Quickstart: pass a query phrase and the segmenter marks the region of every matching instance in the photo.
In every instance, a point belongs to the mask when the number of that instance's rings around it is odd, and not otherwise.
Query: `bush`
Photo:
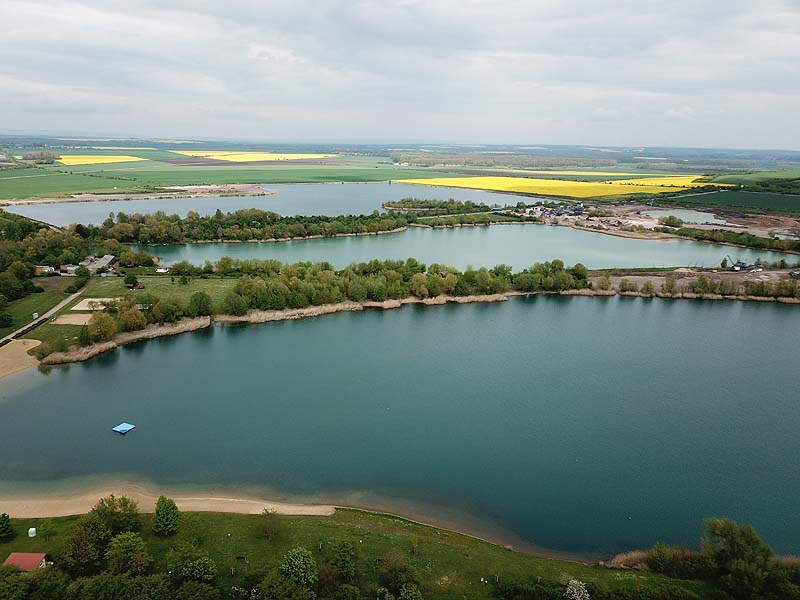
[[[669,546],[658,543],[651,551],[647,560],[648,567],[653,571],[677,578],[684,579],[709,579],[715,574],[715,563],[707,554],[703,554],[682,546]]]
[[[237,316],[242,316],[246,314],[248,307],[246,300],[240,295],[234,292],[230,292],[225,298],[223,304],[223,309],[226,314]]]
[[[270,510],[265,508],[261,514],[260,523],[261,533],[270,541],[277,541],[284,537],[286,530],[286,525],[284,519],[274,510]]]
[[[177,581],[194,581],[209,582],[216,578],[217,568],[213,560],[202,550],[193,544],[181,542],[169,551],[167,558],[168,567]]]
[[[139,531],[142,525],[141,517],[136,502],[124,496],[117,497],[113,494],[105,498],[101,498],[93,508],[94,515],[106,526],[112,535],[117,535],[124,532]]]
[[[340,541],[333,544],[333,556],[330,561],[338,570],[346,580],[351,581],[355,578],[356,572],[357,557],[355,547],[351,541]]]
[[[148,552],[144,541],[138,533],[126,532],[118,535],[111,539],[106,555],[109,572],[116,574],[123,574],[138,575],[145,574],[153,560]]]
[[[163,536],[173,535],[177,532],[181,514],[174,500],[161,495],[157,500],[154,517],[152,523],[152,530],[157,534]]]
[[[220,596],[219,591],[213,586],[209,584],[197,581],[187,581],[179,588],[175,597],[178,600],[219,600]]]

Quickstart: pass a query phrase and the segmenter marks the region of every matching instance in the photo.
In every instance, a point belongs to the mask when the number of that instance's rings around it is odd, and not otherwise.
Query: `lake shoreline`
[[[150,481],[136,482],[121,480],[57,490],[0,494],[0,513],[7,513],[13,519],[40,519],[81,515],[88,513],[100,498],[111,495],[128,497],[136,502],[143,513],[153,513],[159,496],[166,495],[174,500],[182,512],[208,512],[259,515],[266,509],[287,516],[330,517],[339,509],[356,511],[399,518],[412,523],[473,538],[523,554],[592,565],[602,564],[613,557],[592,553],[561,551],[540,547],[524,540],[507,530],[495,530],[488,521],[484,521],[475,516],[470,517],[471,525],[457,517],[438,516],[424,508],[405,504],[390,498],[362,501],[357,500],[358,494],[329,499],[283,498],[279,492],[244,491],[225,488],[206,491],[179,486],[157,486]]]
[[[622,292],[612,289],[601,289],[584,288],[557,292],[528,292],[515,290],[494,294],[458,296],[442,295],[426,298],[410,297],[380,301],[367,300],[362,302],[349,301],[295,309],[273,310],[249,310],[244,316],[220,314],[209,317],[183,318],[174,324],[152,324],[141,330],[116,334],[111,341],[92,344],[87,346],[50,354],[40,361],[39,365],[52,366],[85,361],[130,343],[182,334],[208,328],[214,324],[231,325],[259,324],[312,318],[344,312],[357,312],[368,309],[391,310],[408,305],[439,306],[450,304],[488,303],[503,302],[515,297],[545,295],[597,297],[634,297],[650,299],[733,301],[767,302],[799,305],[800,298],[784,298],[753,296],[739,296],[712,294],[698,294],[687,292],[671,295],[658,292],[651,294],[639,292]],[[0,379],[6,375],[0,373]]]

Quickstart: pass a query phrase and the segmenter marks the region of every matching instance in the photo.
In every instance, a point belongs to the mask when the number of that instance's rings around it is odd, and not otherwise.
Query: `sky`
[[[416,142],[714,147],[800,149],[800,0],[787,0],[305,0],[125,0],[69,1],[1,0],[0,9],[4,57],[0,64],[0,133],[126,135],[262,141]]]

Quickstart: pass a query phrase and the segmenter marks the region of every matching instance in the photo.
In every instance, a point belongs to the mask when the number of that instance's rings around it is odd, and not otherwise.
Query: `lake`
[[[800,256],[758,251],[686,240],[644,240],[620,237],[563,227],[527,224],[437,229],[413,227],[402,233],[280,242],[250,243],[212,243],[138,247],[157,256],[164,262],[170,264],[184,260],[200,265],[207,261],[215,261],[222,257],[276,259],[286,263],[302,261],[328,261],[340,268],[352,263],[380,259],[402,259],[413,257],[425,263],[437,262],[463,269],[468,265],[489,267],[503,263],[511,265],[516,269],[526,268],[538,261],[562,259],[568,266],[580,261],[590,268],[631,267],[718,266],[726,254],[752,263],[758,258],[772,262],[785,258],[792,263],[800,260]]]
[[[799,553],[800,441],[800,405],[797,401],[797,340],[800,316],[798,307],[758,303],[615,298],[537,297],[499,303],[346,313],[309,320],[243,327],[224,327],[133,345],[90,361],[44,372],[27,371],[0,381],[0,490],[54,489],[76,478],[146,480],[165,487],[202,486],[228,490],[261,489],[280,497],[351,501],[388,509],[400,507],[440,522],[478,523],[477,532],[505,531],[532,544],[563,551],[608,554],[663,542],[697,544],[705,517],[724,516],[752,524],[779,553]],[[124,438],[110,430],[122,420],[138,426]]]
[[[217,209],[227,212],[248,208],[256,208],[275,212],[282,215],[327,215],[368,214],[380,209],[383,202],[411,197],[430,199],[451,199],[490,204],[515,204],[519,201],[531,203],[544,198],[495,193],[486,191],[454,188],[443,188],[393,183],[339,183],[335,184],[264,184],[264,189],[276,193],[265,196],[236,196],[192,198],[120,200],[112,201],[34,204],[2,207],[7,211],[59,226],[77,223],[100,225],[113,212],[149,214],[159,211],[184,217],[190,210],[205,215],[214,214]]]
[[[714,213],[698,211],[686,209],[672,209],[670,210],[653,210],[641,211],[646,215],[657,218],[673,216],[679,218],[685,223],[702,224],[708,224],[725,225],[727,222],[723,219],[718,218]]]

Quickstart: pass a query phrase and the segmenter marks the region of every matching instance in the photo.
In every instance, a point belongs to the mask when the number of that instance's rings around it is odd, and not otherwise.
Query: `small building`
[[[35,275],[47,275],[55,273],[55,268],[51,266],[47,265],[35,265]]]
[[[68,265],[60,265],[59,271],[60,275],[65,276],[75,276],[78,265],[66,264]]]
[[[95,274],[98,270],[109,267],[110,263],[115,259],[114,255],[108,254],[99,258],[92,256],[80,262],[80,265],[85,266],[89,270],[91,274]]]
[[[22,571],[29,572],[46,566],[45,553],[12,552],[6,559],[3,564],[3,566],[14,566]]]

